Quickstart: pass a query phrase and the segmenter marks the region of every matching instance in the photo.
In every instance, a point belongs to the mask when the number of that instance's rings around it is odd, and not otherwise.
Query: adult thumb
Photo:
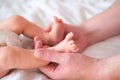
[[[63,55],[64,57],[63,53],[55,52],[57,51],[46,49],[47,48],[43,48],[35,50],[34,55],[37,59],[44,60],[45,61],[54,62],[60,64],[58,63],[63,63],[63,59],[64,61],[63,57],[64,59]]]

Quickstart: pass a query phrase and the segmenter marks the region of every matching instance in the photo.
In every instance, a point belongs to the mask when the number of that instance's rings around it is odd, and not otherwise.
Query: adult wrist
[[[83,80],[99,80],[99,78],[97,77],[99,77],[97,73],[99,71],[99,67],[98,66],[99,60],[94,58],[89,57],[88,56],[86,60],[87,66],[83,68],[85,69],[82,71],[84,71],[82,76],[79,76],[81,77],[77,80],[81,79],[80,80],[82,79]],[[79,72],[81,73],[81,71]],[[80,74],[80,75],[81,75],[82,74]],[[101,80],[102,80],[102,79],[101,78]]]
[[[99,74],[99,69],[100,71],[99,67],[98,63],[99,65],[99,60],[98,59],[94,59],[94,63],[93,61],[92,65],[88,66],[87,72],[86,73],[84,77],[82,78],[85,80],[103,80],[99,78],[101,77],[97,74]]]
[[[94,23],[90,20],[86,20],[88,21],[84,21],[80,26],[81,26],[81,30],[83,30],[85,36],[86,36],[88,43],[88,45],[91,45],[95,43],[100,41],[101,40],[101,36],[98,36],[102,34],[98,33],[99,32],[99,28],[97,27],[95,26],[97,25],[93,25]]]
[[[102,61],[105,66],[103,69],[107,71],[108,71],[108,73],[107,77],[111,78],[108,80],[120,80],[120,58],[119,60],[120,56],[120,55],[115,55],[117,56],[112,56],[101,60],[101,63]],[[101,66],[103,67],[102,64]],[[101,67],[101,69],[102,69],[102,68]],[[105,73],[104,72],[104,74],[105,74]]]
[[[110,58],[107,58],[103,59],[99,59],[97,63],[94,71],[93,72],[94,75],[90,75],[94,77],[91,77],[95,80],[118,80],[118,74],[117,76],[118,72],[117,74],[116,71],[117,66],[113,64]]]
[[[80,31],[81,32],[83,33],[87,40],[88,45],[94,44],[94,40],[93,42],[92,37],[93,33],[91,29],[89,29],[89,27],[87,26],[89,26],[86,20],[84,23],[83,21],[83,23],[79,25]]]
[[[116,75],[115,71],[116,73],[116,66],[110,64],[107,59],[96,59],[96,60],[92,66],[90,65],[87,70],[89,72],[86,72],[85,76],[82,78],[85,80],[119,80],[118,75]]]

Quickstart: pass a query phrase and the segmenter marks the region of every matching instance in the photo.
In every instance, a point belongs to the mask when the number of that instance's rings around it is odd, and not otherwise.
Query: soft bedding
[[[31,21],[41,27],[44,28],[52,21],[53,16],[56,16],[63,19],[63,21],[67,23],[76,25],[85,20],[89,19],[93,16],[101,12],[107,8],[112,5],[115,0],[0,0],[0,21],[1,21],[8,17],[12,15],[20,15]],[[119,54],[120,52],[120,37],[119,35],[114,37],[99,43],[93,45],[87,48],[83,53],[89,56],[97,58],[101,58],[113,55]],[[2,78],[1,80],[49,80],[46,76],[35,69],[27,70],[14,69],[9,75],[8,75]],[[29,43],[32,41],[22,35],[20,37],[21,41],[22,40],[24,48],[29,48]]]

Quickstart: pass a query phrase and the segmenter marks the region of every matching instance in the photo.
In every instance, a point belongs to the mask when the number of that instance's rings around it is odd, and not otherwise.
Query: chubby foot
[[[55,50],[61,52],[75,52],[79,51],[79,49],[75,43],[74,39],[73,41],[73,36],[74,36],[72,32],[71,32],[67,34],[64,40],[59,43],[55,46],[47,48],[50,49]]]
[[[55,45],[64,39],[65,35],[64,34],[65,30],[64,32],[65,29],[63,25],[64,25],[63,21],[60,19],[56,17],[54,17],[54,20],[52,24],[48,27],[47,27],[45,31],[48,32],[49,36],[49,43],[48,44],[53,46],[54,45]]]

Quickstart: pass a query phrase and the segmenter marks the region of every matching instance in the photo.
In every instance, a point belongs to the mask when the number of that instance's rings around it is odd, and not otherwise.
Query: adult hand
[[[94,72],[97,70],[95,70],[96,68],[97,60],[94,59],[90,57],[86,56],[82,54],[76,53],[75,54],[71,53],[61,53],[50,50],[44,49],[37,49],[35,52],[34,56],[39,59],[42,60],[48,61],[51,62],[53,62],[48,65],[41,67],[40,70],[49,77],[56,80],[86,80],[86,78],[87,78],[90,77],[88,78],[92,77],[93,74],[95,76]]]
[[[52,34],[53,35],[55,35],[52,37],[56,38],[54,39],[58,41],[56,42],[59,42],[64,39],[66,35],[70,32],[73,32],[74,35],[73,40],[74,40],[76,45],[78,46],[80,51],[83,51],[89,44],[89,40],[87,35],[86,37],[86,32],[83,28],[84,26],[82,24],[77,26],[72,25],[64,23],[62,20],[56,17],[54,17],[54,19],[53,24],[52,22],[50,26],[49,24],[49,26],[45,28],[45,31]],[[49,42],[52,43],[54,42]]]

